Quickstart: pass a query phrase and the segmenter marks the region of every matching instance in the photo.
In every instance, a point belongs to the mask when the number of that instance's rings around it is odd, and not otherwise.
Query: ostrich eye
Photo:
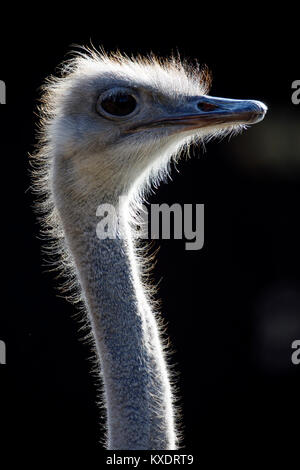
[[[102,109],[107,113],[113,116],[126,116],[130,114],[135,110],[137,103],[135,98],[130,94],[126,92],[121,92],[120,92],[104,97],[101,99],[99,104]]]

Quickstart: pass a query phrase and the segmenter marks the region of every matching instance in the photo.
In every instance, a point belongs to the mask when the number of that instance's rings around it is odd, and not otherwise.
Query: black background
[[[291,363],[291,342],[300,338],[299,210],[300,182],[299,106],[293,105],[291,83],[300,77],[295,14],[281,11],[277,17],[261,18],[259,10],[239,10],[222,12],[212,5],[210,10],[172,11],[165,15],[150,3],[137,12],[133,9],[106,11],[100,6],[80,12],[75,20],[45,13],[17,25],[10,17],[2,20],[7,26],[1,33],[1,60],[0,77],[7,85],[7,104],[0,107],[1,128],[2,200],[2,300],[0,337],[7,345],[7,365],[0,365],[2,417],[7,418],[3,426],[8,444],[13,449],[26,448],[27,456],[33,456],[41,447],[54,455],[63,449],[66,455],[102,454],[100,420],[101,412],[95,405],[97,388],[89,369],[90,348],[78,339],[83,337],[73,316],[74,308],[58,295],[54,273],[47,273],[41,255],[38,228],[32,209],[33,199],[30,189],[28,154],[34,152],[38,88],[72,48],[72,44],[102,46],[108,51],[119,49],[129,54],[154,52],[162,57],[178,50],[182,56],[207,64],[213,74],[211,95],[235,98],[252,98],[264,101],[270,108],[265,120],[237,137],[207,144],[206,151],[194,149],[192,159],[180,162],[171,182],[161,185],[149,202],[205,203],[205,244],[201,251],[185,251],[184,241],[158,241],[154,247],[160,247],[153,278],[158,282],[163,315],[168,324],[168,332],[174,350],[173,361],[179,374],[178,383],[183,422],[184,446],[201,461],[206,453],[226,455],[229,462],[237,456],[237,449],[243,449],[245,458],[275,455],[286,440],[291,449],[299,426],[300,367]]]

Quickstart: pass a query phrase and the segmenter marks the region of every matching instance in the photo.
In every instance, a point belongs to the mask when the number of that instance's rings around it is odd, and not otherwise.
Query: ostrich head
[[[64,192],[70,184],[74,196],[101,191],[101,195],[111,195],[127,194],[137,183],[150,181],[164,174],[172,157],[178,155],[181,148],[192,141],[241,129],[243,125],[258,122],[263,118],[266,111],[265,105],[257,101],[224,99],[208,96],[209,76],[207,72],[195,67],[189,67],[177,60],[160,61],[152,57],[145,59],[132,59],[118,55],[109,56],[97,53],[82,54],[64,66],[62,78],[52,80],[47,86],[46,102],[46,112],[50,118],[46,133],[60,174],[63,179]]]

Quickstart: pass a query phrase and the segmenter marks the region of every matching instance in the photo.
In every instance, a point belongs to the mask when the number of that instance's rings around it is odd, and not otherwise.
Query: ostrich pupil
[[[124,93],[119,93],[114,95],[104,98],[101,104],[102,108],[108,113],[112,115],[119,116],[125,116],[133,112],[136,106],[136,100],[132,95]]]

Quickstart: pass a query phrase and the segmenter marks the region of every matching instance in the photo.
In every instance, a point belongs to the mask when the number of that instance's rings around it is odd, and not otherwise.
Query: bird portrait
[[[32,157],[32,177],[37,211],[47,250],[62,275],[64,294],[80,307],[80,316],[95,354],[95,369],[101,383],[101,412],[105,413],[104,447],[113,450],[174,450],[181,446],[181,420],[175,376],[164,337],[160,311],[153,297],[152,287],[143,274],[145,258],[132,234],[135,217],[149,190],[168,178],[172,162],[176,160],[193,145],[201,145],[211,139],[239,133],[249,126],[261,122],[268,108],[260,101],[234,99],[210,96],[210,74],[206,68],[191,64],[179,57],[160,58],[154,55],[130,57],[119,52],[112,53],[85,48],[61,65],[58,73],[48,78],[44,85],[39,110],[38,149]],[[109,237],[99,237],[96,229],[98,221],[97,210],[103,204],[115,207],[118,221]]]

